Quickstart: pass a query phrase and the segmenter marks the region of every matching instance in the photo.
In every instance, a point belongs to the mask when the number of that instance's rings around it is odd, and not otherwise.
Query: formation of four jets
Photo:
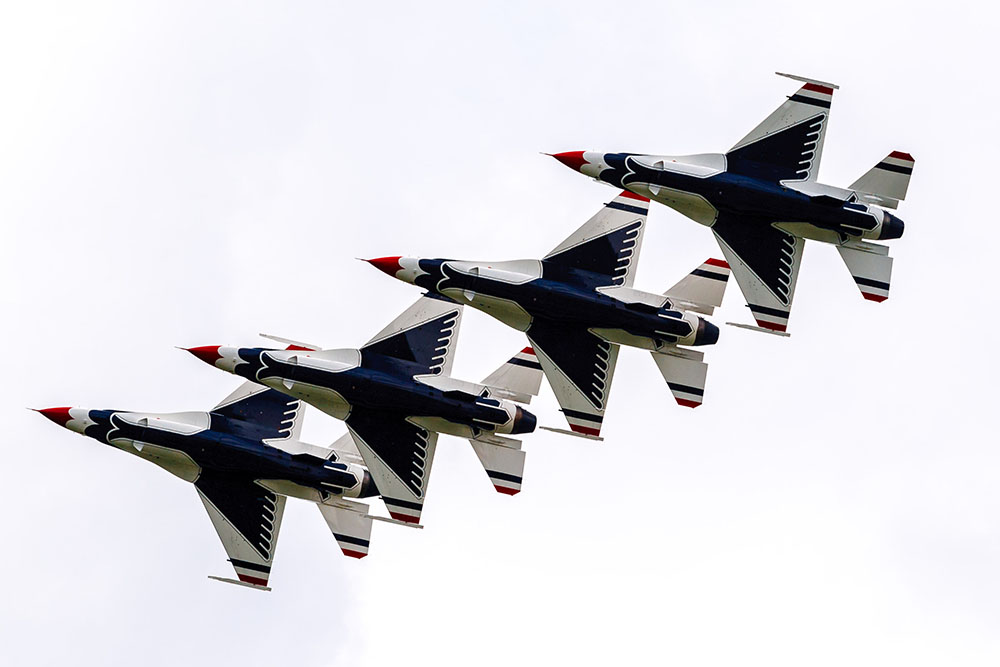
[[[368,260],[380,270],[427,292],[360,349],[332,349],[281,339],[286,348],[204,346],[188,350],[203,361],[247,381],[211,411],[164,414],[54,407],[39,412],[62,426],[150,461],[194,485],[224,545],[239,580],[213,578],[266,590],[286,497],[315,502],[346,556],[366,556],[374,519],[418,527],[439,433],[468,439],[496,490],[515,495],[521,487],[525,455],[516,436],[536,430],[537,418],[524,407],[539,391],[543,374],[553,390],[570,430],[548,429],[599,440],[620,345],[648,350],[679,405],[696,408],[703,400],[708,365],[697,347],[716,343],[720,329],[704,318],[721,305],[730,272],[734,274],[758,326],[735,325],[785,335],[805,239],[835,244],[865,299],[882,302],[888,295],[892,262],[886,247],[870,241],[900,238],[904,224],[890,212],[905,196],[914,161],[910,155],[895,151],[846,189],[816,183],[834,85],[790,75],[804,85],[727,153],[676,157],[626,153],[566,152],[552,156],[575,170],[622,190],[616,197],[543,258],[492,262],[396,257]],[[656,200],[713,229],[726,260],[708,259],[661,295],[632,287],[650,201]],[[530,344],[478,384],[449,376],[464,305],[471,306],[526,334]],[[327,449],[299,441],[304,402],[346,423],[348,433]],[[360,499],[380,496],[391,518],[374,516]]]

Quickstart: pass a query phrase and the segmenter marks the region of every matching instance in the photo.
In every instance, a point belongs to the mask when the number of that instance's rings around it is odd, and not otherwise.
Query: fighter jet
[[[685,347],[715,344],[720,330],[695,313],[710,314],[721,304],[730,269],[723,260],[710,259],[663,294],[645,293],[632,288],[650,200],[625,190],[542,259],[485,262],[389,257],[367,260],[381,271],[458,303],[473,306],[527,335],[573,434],[599,439],[621,344],[649,350],[679,405],[695,408],[702,403],[707,369],[702,353]]]
[[[247,382],[210,411],[162,414],[61,407],[38,411],[57,424],[148,461],[193,484],[225,548],[239,580],[213,576],[209,578],[269,591],[268,582],[287,496],[315,502],[345,555],[362,559],[368,552],[372,521],[368,505],[352,500],[378,495],[373,480],[347,442],[338,441],[331,449],[300,442],[299,437],[305,405],[276,391]]]
[[[895,150],[846,189],[818,183],[817,179],[835,84],[779,73],[804,84],[799,90],[725,154],[662,156],[628,153],[566,152],[553,155],[559,162],[599,181],[648,197],[675,209],[695,221],[711,227],[759,326],[741,326],[785,335],[806,238],[835,245],[865,299],[880,302],[888,298],[892,264],[887,247],[869,241],[901,238],[905,224],[891,212],[905,197],[915,161],[910,154]]]
[[[245,348],[214,346],[192,347],[189,351],[208,364],[297,398],[345,422],[355,443],[391,516],[398,521],[419,524],[439,432],[469,439],[497,492],[513,495],[520,491],[525,457],[520,441],[504,435],[530,433],[536,428],[536,417],[516,403],[527,403],[539,390],[542,372],[531,350],[525,349],[479,384],[449,377],[463,309],[450,301],[424,296],[360,349],[321,349],[313,344],[297,343],[291,349]]]

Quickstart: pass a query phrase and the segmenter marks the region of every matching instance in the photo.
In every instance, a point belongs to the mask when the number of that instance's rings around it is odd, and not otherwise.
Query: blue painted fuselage
[[[511,417],[498,400],[478,396],[462,391],[447,391],[415,380],[413,376],[428,375],[427,370],[419,365],[384,355],[361,352],[361,365],[341,370],[329,370],[301,363],[289,363],[270,354],[284,351],[262,348],[240,348],[237,353],[243,362],[237,365],[234,372],[242,377],[280,389],[280,381],[287,380],[297,384],[321,388],[339,394],[352,408],[361,408],[403,418],[412,417],[438,418],[478,429],[490,429],[510,422]]]
[[[634,158],[643,156],[627,153],[607,153],[603,158],[608,167],[600,172],[600,180],[627,190],[638,185],[646,195],[648,186],[659,187],[699,196],[720,213],[727,213],[768,225],[774,222],[805,223],[838,235],[858,237],[872,234],[882,226],[876,239],[892,239],[902,236],[903,222],[886,211],[847,199],[841,200],[831,196],[811,196],[781,184],[780,175],[770,173],[764,165],[753,165],[755,169],[743,169],[746,173],[730,170],[707,176],[698,176],[665,168],[659,169],[647,166]],[[712,220],[698,220],[710,225]],[[662,199],[653,192],[652,198]]]
[[[465,272],[449,264],[451,260],[421,259],[419,265],[422,272],[414,281],[421,287],[480,309],[523,331],[535,323],[576,330],[600,329],[625,331],[633,336],[655,340],[667,345],[695,334],[695,325],[684,317],[684,313],[671,308],[668,300],[659,306],[646,303],[628,303],[599,291],[598,287],[608,287],[608,277],[584,270],[569,268],[542,260],[541,277],[519,282],[492,278],[487,275]],[[520,323],[498,311],[495,299],[515,304],[531,318]],[[462,298],[461,294],[468,294],[471,298]]]
[[[202,431],[192,426],[188,417],[191,413],[177,415],[179,421],[173,423],[170,415],[150,415],[109,410],[90,410],[88,416],[93,423],[85,427],[84,434],[106,444],[126,449],[130,447],[139,452],[149,445],[182,453],[202,470],[245,479],[285,480],[314,489],[322,494],[353,488],[365,481],[349,470],[348,464],[326,460],[307,454],[292,454],[263,443],[253,424],[214,413],[207,413],[209,426]],[[135,423],[145,417],[147,425]],[[178,429],[197,432],[182,433]],[[370,489],[365,489],[368,495],[373,495]]]

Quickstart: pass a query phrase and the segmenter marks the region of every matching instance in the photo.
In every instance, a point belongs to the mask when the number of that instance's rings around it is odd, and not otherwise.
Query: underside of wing
[[[204,473],[194,484],[218,534],[240,581],[245,584],[266,589],[270,572],[286,498],[267,490],[252,480],[228,476],[217,473]]]
[[[719,217],[712,229],[751,310],[759,326],[772,331],[784,332],[787,326],[804,245],[804,240],[776,228],[761,219],[745,218],[726,214]]]
[[[527,333],[544,372],[572,431],[588,436],[599,437],[609,395],[619,349],[618,345],[605,341],[585,330],[563,329],[536,320]]]
[[[401,417],[354,407],[346,423],[391,516],[397,520],[413,523],[419,523],[437,441],[437,434],[415,425]]]
[[[543,258],[544,275],[581,283],[595,287],[612,285],[631,286],[633,282],[649,205],[649,199],[628,191],[624,191]]]
[[[401,363],[412,368],[414,374],[432,374],[449,375],[454,358],[454,351],[460,324],[462,307],[446,299],[428,295],[421,298],[385,328],[361,349],[362,365],[367,368],[380,368]]]

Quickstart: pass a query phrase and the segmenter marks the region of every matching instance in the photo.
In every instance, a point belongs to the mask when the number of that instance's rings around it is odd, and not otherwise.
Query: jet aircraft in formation
[[[901,238],[905,224],[891,212],[905,197],[915,161],[910,154],[895,150],[846,189],[819,183],[817,179],[835,84],[778,73],[803,83],[800,89],[727,152],[679,156],[573,151],[553,155],[564,165],[600,181],[651,198],[712,229],[760,329],[785,334],[806,238],[835,245],[865,299],[880,302],[888,298],[893,263],[886,246],[869,241]]]
[[[395,256],[368,260],[372,265],[392,276],[458,303],[475,307],[527,335],[573,434],[599,438],[621,344],[649,350],[678,404],[694,408],[702,403],[707,370],[702,353],[685,347],[715,344],[720,333],[717,327],[696,313],[709,314],[721,304],[730,270],[723,260],[710,259],[661,295],[632,288],[650,200],[625,190],[540,260],[533,259],[493,262],[423,259]]]
[[[900,238],[905,226],[891,211],[905,198],[914,161],[908,153],[894,151],[846,189],[818,183],[817,177],[835,84],[782,74],[803,83],[799,90],[725,154],[662,156],[628,153],[567,152],[554,155],[563,164],[623,191],[543,258],[493,262],[393,256],[367,260],[385,273],[428,292],[360,349],[331,349],[269,336],[287,348],[199,346],[187,350],[203,361],[247,381],[211,411],[164,414],[54,407],[38,411],[58,424],[156,464],[195,486],[239,579],[213,578],[266,591],[287,496],[315,502],[344,554],[359,559],[367,554],[374,519],[419,528],[439,433],[468,439],[496,490],[512,496],[521,490],[525,455],[516,436],[534,432],[538,419],[524,407],[538,391],[544,373],[571,430],[566,433],[600,440],[620,345],[649,350],[678,405],[696,407],[703,402],[708,367],[697,347],[716,344],[720,330],[707,319],[721,303],[732,270],[758,326],[736,325],[785,335],[805,239],[835,244],[865,299],[882,302],[888,297],[892,263],[887,247],[870,241]],[[650,200],[661,202],[712,229],[727,260],[709,259],[662,294],[639,291],[633,286]],[[450,377],[462,313],[467,304],[526,334],[530,344],[478,384]],[[348,432],[328,449],[299,441],[304,403],[345,422]],[[374,516],[362,500],[380,496],[391,518]]]

